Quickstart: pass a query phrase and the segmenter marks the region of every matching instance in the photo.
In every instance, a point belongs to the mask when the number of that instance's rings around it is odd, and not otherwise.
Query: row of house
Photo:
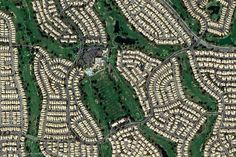
[[[15,35],[16,35],[15,27],[11,18],[12,17],[10,17],[6,14],[2,12],[0,12],[0,18],[1,16],[0,23],[0,29],[1,27],[0,34],[0,42],[9,43],[7,42],[16,43],[16,39]]]
[[[63,22],[63,19],[61,19],[61,14],[60,16],[59,11],[55,4],[54,0],[36,0],[32,2],[34,11],[36,12],[36,15],[37,21],[42,31],[46,33],[48,35],[52,37],[56,40],[58,40],[63,43],[76,43],[78,38],[76,33],[73,31],[69,25]]]
[[[105,46],[107,43],[107,39],[104,28],[101,22],[98,17],[93,10],[94,1],[83,0],[85,1],[76,1],[60,0],[60,4],[56,4],[55,0],[34,0],[33,3],[33,9],[35,10],[38,23],[41,28],[41,30],[56,40],[58,40],[63,43],[75,43],[79,40],[85,40],[85,43],[90,44],[100,44]]]
[[[91,145],[89,146],[78,141],[75,144],[73,141],[63,142],[55,142],[52,140],[53,141],[48,141],[46,145],[45,142],[39,142],[40,147],[41,151],[44,156],[45,157],[57,157],[61,156],[66,157],[79,157],[83,156],[87,157],[95,157],[99,156],[98,151],[98,147]],[[59,150],[61,151],[58,151]]]
[[[176,58],[171,58],[169,62],[164,63],[155,70],[150,78],[148,86],[149,95],[153,109],[153,117],[147,122],[147,126],[154,130],[154,131],[167,138],[168,138],[177,143],[177,156],[181,157],[185,156],[189,156],[189,144],[201,126],[205,122],[206,118],[204,116],[205,110],[197,104],[188,100],[185,96],[181,82],[179,67],[179,65]]]
[[[92,7],[94,4],[95,0],[82,0],[78,1],[64,0],[60,0],[61,5],[62,3],[63,8],[64,6],[69,7],[73,6],[82,7],[86,5],[88,5]]]
[[[189,156],[189,144],[203,123],[205,122],[206,118],[203,113],[207,112],[201,107],[199,105],[188,100],[185,96],[181,82],[180,75],[179,66],[176,58],[169,59],[163,63],[156,59],[151,58],[139,51],[124,50],[118,53],[117,62],[117,68],[126,79],[132,86],[135,90],[140,102],[142,108],[145,114],[145,117],[149,117],[147,122],[147,126],[156,132],[165,137],[177,143],[177,156]]]
[[[81,7],[88,6],[92,7],[94,4],[96,0],[82,0],[78,1],[72,0],[60,0],[60,2],[63,8],[67,8],[76,6],[77,7]]]
[[[236,121],[235,117],[236,115],[235,109],[236,101],[236,77],[235,79],[236,69],[235,65],[236,61],[236,56],[235,52],[227,52],[227,53],[219,51],[201,51],[193,50],[188,52],[188,54],[193,72],[196,79],[204,90],[216,99],[218,103],[218,116],[214,125],[213,132],[209,138],[205,146],[204,152],[204,156],[233,156],[236,149],[236,142],[235,144],[236,137],[235,133]]]
[[[9,16],[2,12],[0,12],[0,41],[5,44],[0,45],[0,156],[6,157],[9,156],[26,156],[25,149],[25,135],[28,129],[28,116],[26,102],[26,98],[22,83],[19,75],[18,54],[18,49],[11,47],[15,42],[15,28],[13,24],[12,20]]]
[[[124,51],[119,51],[117,57],[117,67],[118,69],[125,78],[132,86],[134,88],[137,95],[140,103],[145,115],[146,116],[150,115],[150,111],[151,107],[148,102],[148,99],[146,95],[145,83],[149,74],[150,74],[153,69],[161,63],[158,59],[151,58],[143,53],[139,51],[127,50]]]
[[[138,0],[134,1],[126,0],[116,0],[116,2],[123,13],[130,23],[140,32],[146,37],[157,44],[172,44],[170,45],[179,44],[185,44],[190,45],[191,43],[191,39],[190,37],[183,28],[177,19],[173,16],[172,12],[172,8],[168,7],[161,2],[154,0]]]
[[[125,124],[130,122],[130,118],[128,117],[124,117],[114,122],[110,125],[112,129],[115,129],[121,127],[122,125],[126,125]]]
[[[83,104],[80,99],[80,81],[83,76],[83,72],[78,68],[73,66],[72,62],[62,59],[54,59],[50,58],[46,51],[39,47],[35,47],[35,51],[36,55],[34,63],[34,69],[35,75],[43,96],[42,104],[42,108],[40,116],[38,136],[40,140],[40,149],[45,156],[66,156],[70,157],[89,156],[98,156],[98,142],[103,139],[100,129]]]
[[[205,3],[200,2],[200,4],[198,0],[187,1],[189,0],[183,0],[184,3],[188,11],[191,15],[191,16],[195,18],[200,22],[201,26],[200,34],[206,31],[219,36],[225,36],[229,33],[231,26],[232,19],[233,17],[236,4],[234,1],[232,1],[218,0],[219,4],[223,6],[219,14],[220,18],[218,20],[214,20],[210,17],[209,13],[205,10],[205,6],[207,6],[208,2],[203,2]]]
[[[41,29],[41,31],[45,33],[55,39],[63,43],[75,43],[80,42],[80,47],[84,54],[89,53],[83,48],[85,44],[86,47],[97,48],[97,51],[101,51],[103,53],[99,56],[96,56],[93,60],[93,68],[96,70],[100,70],[103,66],[104,62],[104,58],[107,57],[108,50],[107,47],[107,38],[104,27],[102,23],[95,12],[93,7],[95,0],[72,1],[68,0],[62,0],[58,1],[52,0],[35,0],[31,3],[33,4],[33,8],[36,14],[37,21]],[[89,60],[89,57],[83,60]],[[88,57],[91,55],[86,55],[84,56]],[[82,62],[81,62],[81,64],[87,64]]]
[[[162,156],[158,148],[149,142],[140,132],[137,126],[130,126],[123,129],[121,129],[114,134],[112,134],[109,138],[110,143],[111,141],[112,149],[112,157],[118,157],[116,156],[127,157],[160,157]]]
[[[85,43],[90,44],[100,44],[106,46],[107,44],[107,37],[105,31],[105,29],[100,20],[96,14],[93,9],[93,5],[95,1],[92,1],[86,4],[81,7],[80,5],[71,5],[69,8],[67,3],[63,3],[63,1],[61,3],[62,7],[66,10],[65,12],[69,19],[73,20],[73,21],[82,32],[85,39]],[[65,9],[68,8],[70,9]]]

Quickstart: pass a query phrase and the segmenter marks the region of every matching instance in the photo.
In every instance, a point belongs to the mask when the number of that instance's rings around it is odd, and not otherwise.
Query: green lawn
[[[102,143],[99,148],[100,149],[100,153],[99,156],[102,157],[111,157],[112,155],[112,147],[110,143],[111,142],[105,141],[107,142]]]
[[[109,70],[107,69],[98,73],[94,76],[85,78],[82,83],[82,88],[83,98],[85,103],[94,115],[96,120],[100,123],[101,128],[103,128],[104,135],[108,134],[110,129],[109,128],[109,124],[125,116],[129,116],[136,121],[143,120],[143,113],[136,97],[133,90],[131,88],[121,77],[119,73],[115,70]]]
[[[83,80],[82,85],[83,99],[84,103],[88,105],[88,106],[91,111],[91,112],[95,117],[95,118],[102,129],[104,135],[107,135],[109,132],[109,126],[106,120],[105,116],[106,116],[101,107],[98,103],[99,103],[95,98],[95,93],[94,93],[91,81],[91,79],[89,78]]]
[[[107,136],[110,132],[110,123],[111,123],[125,116],[130,116],[134,120],[143,120],[143,114],[136,97],[134,95],[134,91],[130,87],[123,79],[120,75],[116,70],[111,70],[106,69],[98,73],[92,77],[86,77],[82,82],[82,93],[83,101],[88,107],[88,108],[100,126],[102,130],[104,136]],[[111,156],[111,146],[108,140],[100,145],[100,156],[105,157]]]
[[[165,138],[164,137],[157,134],[155,132],[145,125],[141,125],[139,128],[139,129],[144,136],[150,141],[153,143],[155,143],[159,145],[163,150],[164,148],[164,150],[168,157],[176,157],[176,147],[177,145],[169,140]]]
[[[186,7],[185,6],[182,0],[169,0],[166,2],[170,2],[169,3],[176,11],[185,22],[188,26],[194,33],[198,34],[198,33],[200,30],[200,23],[189,14]]]
[[[211,1],[207,4],[205,8],[204,8],[212,20],[217,21],[220,19],[221,14],[223,6],[219,1],[215,0]]]
[[[203,155],[204,147],[207,141],[211,135],[213,128],[214,125],[217,117],[216,115],[210,115],[206,117],[208,118],[207,119],[203,126],[201,127],[200,131],[197,132],[199,132],[195,137],[191,143],[191,150],[190,148],[191,156],[194,157],[203,157]]]
[[[183,53],[179,55],[179,62],[181,66],[181,70],[182,84],[184,88],[186,94],[189,99],[192,100],[200,105],[206,110],[210,112],[218,111],[217,110],[217,104],[216,100],[207,93],[201,88],[199,84],[194,78],[190,64],[186,53]]]
[[[32,60],[32,55],[29,50],[25,49],[19,49],[20,54],[19,57],[21,58],[20,61],[20,68],[21,76],[25,90],[27,98],[27,102],[29,115],[29,127],[28,132],[27,134],[37,137],[38,122],[40,114],[41,95],[40,95],[38,87],[37,89],[37,84],[32,70],[32,66],[30,63]],[[29,151],[26,153],[41,154],[39,150],[38,144],[37,142],[30,139],[26,139],[26,149]]]

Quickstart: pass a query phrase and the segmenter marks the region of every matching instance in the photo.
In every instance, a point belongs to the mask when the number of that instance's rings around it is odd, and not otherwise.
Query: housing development
[[[0,157],[236,157],[236,25],[236,2],[232,0],[21,0],[0,0]]]
[[[25,139],[24,135],[26,134],[28,127],[28,117],[25,94],[19,74],[18,65],[18,50],[12,46],[15,42],[15,27],[10,17],[1,11],[0,16],[1,42],[0,51],[0,66],[1,70],[0,75],[0,81],[1,79],[0,86],[1,92],[0,99],[1,103],[0,110],[0,134],[1,132],[0,145],[1,150],[0,152],[1,156],[25,156],[25,149],[24,145]]]

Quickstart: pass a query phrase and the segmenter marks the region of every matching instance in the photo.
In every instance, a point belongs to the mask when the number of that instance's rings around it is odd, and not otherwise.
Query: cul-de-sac
[[[236,157],[236,0],[231,0],[0,0],[0,157]]]

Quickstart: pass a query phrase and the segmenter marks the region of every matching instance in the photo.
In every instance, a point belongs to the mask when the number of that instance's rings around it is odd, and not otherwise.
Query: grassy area
[[[200,30],[200,23],[189,14],[186,7],[185,6],[182,0],[170,0],[168,1],[167,1],[178,13],[180,16],[185,22],[188,26],[194,33],[198,34],[198,33]]]
[[[39,93],[39,88],[38,90],[37,85],[32,69],[32,63],[31,65],[32,59],[32,53],[28,50],[24,48],[20,49],[19,48],[20,55],[19,53],[20,63],[20,68],[21,78],[23,82],[23,86],[24,86],[27,98],[27,102],[29,115],[29,125],[28,134],[32,136],[37,137],[38,120],[39,120],[40,112],[41,96]],[[38,154],[37,156],[42,156],[39,149],[38,144],[36,141],[30,139],[26,139],[26,145],[27,153],[29,153],[28,157],[29,156],[34,156]]]
[[[109,126],[106,120],[105,116],[106,116],[101,107],[98,103],[99,103],[95,98],[95,94],[97,93],[94,93],[92,85],[91,80],[90,78],[87,78],[83,80],[82,85],[82,89],[83,95],[82,93],[83,100],[88,106],[92,113],[95,117],[98,122],[98,123],[102,129],[104,135],[107,135],[109,132]]]
[[[143,120],[143,114],[138,103],[133,91],[126,82],[123,81],[119,73],[114,70],[110,69],[105,70],[98,73],[94,76],[85,78],[82,83],[82,93],[83,101],[88,107],[88,108],[100,126],[102,130],[104,136],[107,136],[110,132],[110,124],[116,120],[125,116],[130,116],[134,120]],[[107,141],[100,145],[100,155],[106,157],[111,156],[111,144]]]
[[[153,143],[159,144],[157,145],[161,147],[161,149],[164,149],[165,155],[166,153],[168,157],[176,157],[176,144],[165,138],[155,133],[155,132],[145,125],[141,125],[139,129],[140,131],[147,139]]]
[[[214,0],[210,2],[206,5],[205,9],[206,11],[209,15],[212,20],[217,21],[220,19],[221,14],[223,6],[219,1],[215,0]]]
[[[111,142],[105,141],[107,142],[102,143],[99,148],[100,149],[100,153],[99,156],[102,157],[111,157],[112,155],[112,147],[110,143]]]
[[[181,66],[181,70],[182,84],[184,88],[186,95],[190,100],[192,100],[200,105],[206,110],[210,112],[218,111],[217,110],[217,104],[216,100],[207,93],[201,88],[199,84],[194,78],[190,64],[186,53],[183,53],[179,55],[179,62]]]
[[[201,128],[198,132],[198,133],[195,137],[191,143],[191,150],[190,148],[191,156],[194,157],[203,157],[203,155],[204,147],[212,132],[217,116],[215,115],[210,115],[206,117],[208,118],[207,119],[203,126]]]
[[[125,116],[130,116],[133,120],[138,121],[143,119],[143,113],[136,98],[133,90],[129,86],[121,77],[116,71],[106,69],[106,70],[100,72],[92,77],[88,77],[83,80],[82,87],[84,101],[95,117],[95,119],[100,123],[104,136],[108,135],[110,129],[109,125],[116,120]]]

